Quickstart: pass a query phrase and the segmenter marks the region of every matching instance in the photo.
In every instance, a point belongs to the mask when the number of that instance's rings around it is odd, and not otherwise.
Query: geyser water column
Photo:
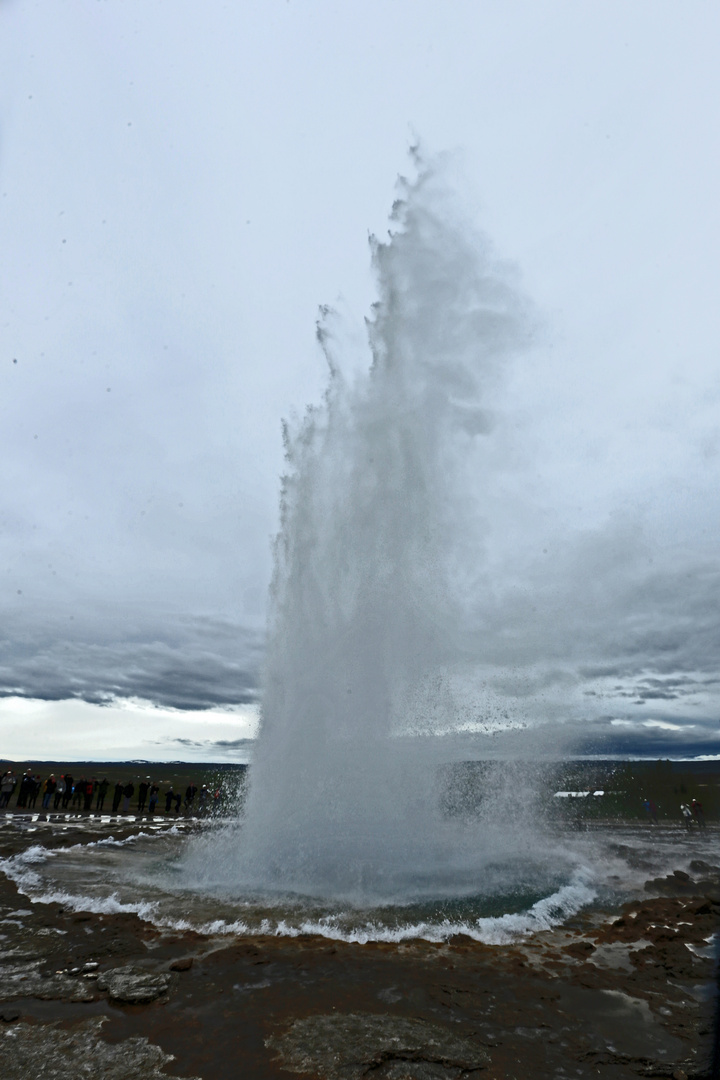
[[[495,382],[505,359],[528,340],[527,309],[485,242],[456,211],[437,164],[420,165],[415,182],[400,181],[388,242],[370,241],[379,295],[369,320],[366,371],[348,376],[337,353],[332,313],[325,313],[318,332],[331,369],[324,404],[310,409],[296,429],[286,428],[287,473],[283,481],[281,530],[277,539],[262,720],[241,837],[232,860],[239,883],[325,896],[393,898],[415,890],[433,890],[457,853],[440,813],[431,774],[408,748],[422,743],[399,735],[428,728],[432,707],[415,716],[413,703],[425,699],[433,674],[453,660],[460,611],[447,574],[458,503],[456,466],[469,439],[483,438],[489,429],[482,391]]]

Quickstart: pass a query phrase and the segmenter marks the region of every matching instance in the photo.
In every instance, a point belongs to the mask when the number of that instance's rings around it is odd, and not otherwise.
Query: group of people
[[[220,788],[212,794],[205,783],[199,789],[192,780],[183,794],[182,790],[175,791],[172,784],[161,793],[160,784],[148,777],[136,786],[132,781],[111,783],[107,778],[100,779],[83,777],[76,780],[69,774],[63,774],[56,778],[53,773],[43,781],[41,776],[28,769],[19,780],[11,770],[7,770],[0,779],[0,810],[9,807],[11,799],[17,788],[16,809],[34,810],[40,797],[42,810],[76,810],[119,813],[129,813],[134,799],[137,793],[136,809],[138,814],[153,815],[157,812],[163,812],[162,803],[164,799],[164,813],[178,815],[182,811],[191,816],[197,814],[201,816],[219,810],[221,796]],[[112,801],[110,805],[110,793],[112,787]]]
[[[693,798],[690,804],[682,803],[680,809],[682,821],[686,829],[691,829],[695,824],[700,829],[704,829],[706,825],[702,803],[698,799]],[[644,799],[644,807],[652,823],[658,825],[658,812],[656,804],[651,799]]]

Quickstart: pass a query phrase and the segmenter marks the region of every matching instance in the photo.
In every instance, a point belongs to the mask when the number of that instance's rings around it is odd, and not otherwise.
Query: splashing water
[[[368,323],[368,363],[360,375],[344,375],[334,314],[325,310],[318,333],[331,369],[324,405],[310,409],[297,429],[284,432],[288,469],[283,485],[281,529],[277,544],[262,724],[241,831],[228,829],[193,853],[193,872],[206,884],[361,902],[413,902],[422,897],[470,895],[512,888],[558,886],[558,861],[542,850],[529,824],[527,791],[504,797],[509,777],[496,777],[486,813],[448,814],[441,776],[426,750],[451,709],[442,674],[458,652],[462,612],[453,562],[467,451],[492,428],[486,400],[509,358],[527,345],[530,309],[488,247],[455,210],[436,166],[421,165],[417,181],[401,181],[388,242],[370,241],[380,295]]]

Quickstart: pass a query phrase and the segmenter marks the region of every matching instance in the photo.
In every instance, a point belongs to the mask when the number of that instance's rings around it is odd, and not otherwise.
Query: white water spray
[[[367,324],[369,348],[366,371],[354,378],[346,377],[335,351],[332,313],[326,312],[318,332],[331,369],[324,405],[311,409],[296,430],[286,429],[287,474],[283,484],[281,529],[277,542],[262,723],[241,835],[223,839],[205,861],[205,879],[233,881],[237,886],[355,900],[394,900],[491,888],[493,872],[526,849],[527,836],[506,819],[471,830],[441,814],[438,783],[422,752],[444,707],[434,689],[457,650],[461,608],[449,572],[458,526],[462,464],[476,440],[486,439],[490,426],[485,398],[507,362],[528,340],[528,308],[486,243],[456,212],[436,168],[421,165],[417,181],[401,181],[388,242],[371,244],[380,297]]]

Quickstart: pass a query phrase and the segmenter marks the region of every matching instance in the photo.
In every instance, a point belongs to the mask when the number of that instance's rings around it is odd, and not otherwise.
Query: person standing
[[[33,784],[33,778],[30,768],[22,775],[16,804],[16,808],[26,808],[28,800]]]
[[[66,783],[65,776],[62,774],[57,782],[54,799],[54,808],[56,811],[59,809],[65,793],[66,787]]]
[[[37,799],[40,793],[42,782],[39,774],[35,774],[32,780],[28,796],[28,805],[31,809],[35,808]]]
[[[149,803],[148,812],[152,817],[154,815],[159,795],[159,787],[157,783],[152,782],[149,791]]]
[[[82,777],[74,784],[72,801],[71,806],[80,810],[82,806],[86,783],[85,778]]]
[[[181,801],[182,797],[180,791],[174,795],[175,807],[175,815],[179,814],[180,810]]]
[[[697,824],[700,829],[705,829],[706,825],[702,803],[693,797],[691,804],[691,810]]]
[[[10,769],[3,776],[0,785],[0,809],[8,807],[12,794],[16,784],[16,780],[14,775]]]
[[[118,781],[115,786],[114,791],[112,807],[112,812],[117,814],[123,794],[123,785]]]
[[[102,811],[109,786],[109,783],[106,777],[98,784],[97,791],[96,811]]]
[[[57,787],[57,783],[53,774],[51,774],[45,782],[43,786],[43,792],[42,809],[49,809],[51,799]]]
[[[172,783],[165,795],[165,813],[168,814],[171,812],[171,808],[174,797],[174,793]]]
[[[138,802],[137,807],[139,815],[140,814],[144,813],[148,793],[149,785],[147,781],[143,781],[139,784],[138,791]]]
[[[62,809],[66,810],[70,801],[73,792],[74,782],[71,774],[65,774],[65,790],[62,802]]]
[[[89,813],[92,809],[92,799],[94,787],[95,779],[88,779],[85,784],[84,797],[84,810]]]
[[[129,804],[135,790],[134,785],[130,780],[124,787],[123,792],[122,813],[127,813],[129,810]]]
[[[195,796],[197,792],[197,786],[191,781],[186,790],[185,797],[185,806],[186,812],[191,812],[193,807]]]

